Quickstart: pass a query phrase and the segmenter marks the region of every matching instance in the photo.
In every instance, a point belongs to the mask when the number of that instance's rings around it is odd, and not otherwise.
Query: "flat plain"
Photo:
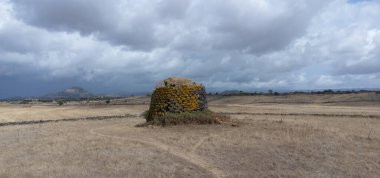
[[[165,127],[135,127],[146,120],[139,115],[149,108],[149,98],[145,97],[125,99],[126,103],[112,100],[110,104],[90,104],[73,102],[60,106],[53,104],[18,104],[0,103],[0,123],[20,122],[38,120],[57,120],[57,122],[34,124],[0,126],[0,177],[156,177],[375,177],[380,177],[380,95],[375,93],[359,93],[357,94],[333,94],[319,95],[301,94],[273,96],[209,96],[209,107],[212,111],[230,115],[232,122],[216,125],[188,125]],[[79,120],[83,117],[110,116],[108,120]],[[59,121],[63,119],[79,119],[76,121]],[[127,116],[122,118],[111,118],[120,115]]]

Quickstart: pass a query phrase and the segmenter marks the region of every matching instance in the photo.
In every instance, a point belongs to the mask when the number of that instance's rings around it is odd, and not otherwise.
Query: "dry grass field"
[[[135,127],[145,120],[138,115],[150,107],[146,104],[110,105],[86,105],[70,104],[62,106],[44,105],[13,105],[4,103],[0,104],[0,122],[14,122],[34,120],[79,118],[95,116],[132,115],[128,117],[103,120],[96,120],[61,122],[39,124],[4,126],[0,127],[0,178],[11,177],[356,177],[380,177],[380,101],[371,95],[366,96],[349,94],[328,96],[323,95],[263,96],[246,96],[210,97],[210,108],[214,112],[229,113],[234,126],[229,123],[217,125],[201,125],[162,127]]]

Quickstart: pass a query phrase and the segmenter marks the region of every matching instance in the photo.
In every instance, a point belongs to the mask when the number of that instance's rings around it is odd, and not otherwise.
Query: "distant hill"
[[[231,95],[243,93],[242,91],[236,90],[226,90],[220,93],[222,95]]]
[[[44,96],[40,97],[40,99],[54,99],[52,100],[61,99],[77,99],[94,97],[95,95],[84,89],[79,87],[71,87],[73,88],[66,89],[66,90],[54,93],[51,93]]]

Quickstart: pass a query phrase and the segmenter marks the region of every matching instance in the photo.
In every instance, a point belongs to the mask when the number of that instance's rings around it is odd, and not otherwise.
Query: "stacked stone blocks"
[[[178,86],[174,84],[165,82],[165,86],[156,88],[152,94],[150,107],[147,119],[147,121],[151,121],[155,118],[163,116],[167,113],[179,113],[184,112],[203,111],[207,109],[207,104],[205,88],[203,85],[199,85],[194,83],[193,85],[186,85]]]

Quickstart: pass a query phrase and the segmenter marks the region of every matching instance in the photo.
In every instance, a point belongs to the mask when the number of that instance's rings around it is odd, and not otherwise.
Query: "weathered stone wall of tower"
[[[151,97],[151,102],[149,111],[147,121],[152,121],[155,117],[159,117],[165,115],[165,113],[176,113],[198,111],[203,111],[208,108],[207,103],[205,88],[203,85],[179,86],[168,85],[168,86],[156,88],[153,93]]]

